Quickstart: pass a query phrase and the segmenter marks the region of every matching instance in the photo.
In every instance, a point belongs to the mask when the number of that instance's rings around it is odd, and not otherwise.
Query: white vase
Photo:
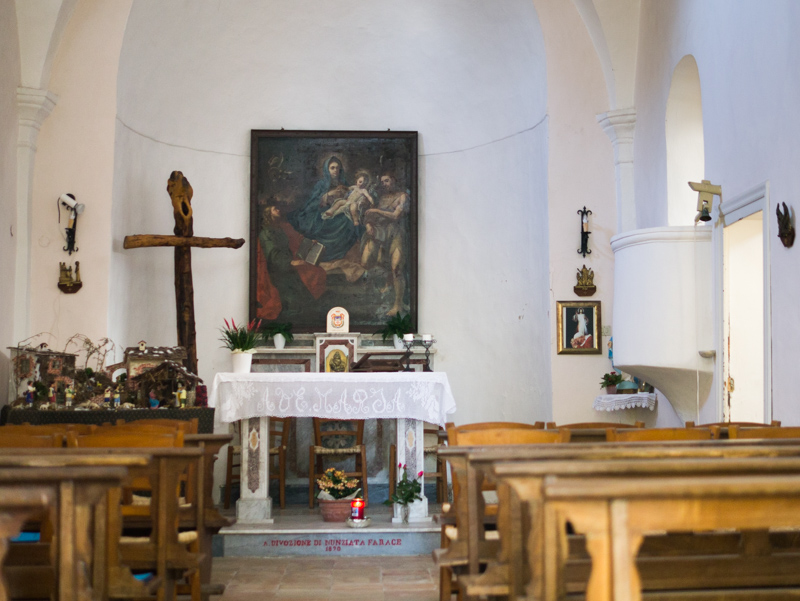
[[[279,333],[273,335],[274,344],[276,349],[280,350],[284,349],[286,343],[286,339],[284,335]]]
[[[405,348],[402,338],[395,334],[392,336],[394,348],[398,350],[404,350]]]
[[[231,351],[232,367],[232,373],[250,373],[253,356],[253,351],[245,351],[235,350]]]

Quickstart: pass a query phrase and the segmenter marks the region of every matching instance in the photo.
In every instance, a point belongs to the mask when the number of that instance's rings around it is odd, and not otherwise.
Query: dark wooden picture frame
[[[600,346],[602,335],[601,312],[601,301],[557,301],[556,313],[557,317],[557,354],[602,354]]]
[[[418,132],[251,130],[250,275],[249,318],[292,323],[294,332],[324,332],[326,315],[331,306],[344,306],[350,313],[350,331],[372,333],[382,329],[393,313],[410,314],[414,329],[417,323],[417,143]]]

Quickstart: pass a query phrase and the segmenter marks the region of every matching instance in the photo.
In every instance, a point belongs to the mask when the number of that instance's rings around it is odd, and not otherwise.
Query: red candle
[[[360,498],[356,498],[351,501],[351,519],[356,519],[360,520],[364,519],[364,509],[365,505],[364,500]]]

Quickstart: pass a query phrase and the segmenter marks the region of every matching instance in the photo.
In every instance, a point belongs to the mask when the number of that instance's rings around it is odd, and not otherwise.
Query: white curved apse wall
[[[122,237],[134,233],[171,233],[172,213],[165,187],[170,171],[181,169],[194,186],[194,234],[248,238],[250,129],[418,130],[420,137],[419,243],[419,330],[433,332],[439,341],[436,368],[448,372],[459,407],[457,423],[513,416],[521,422],[550,416],[548,285],[546,79],[544,46],[537,16],[530,0],[509,0],[499,5],[478,0],[411,1],[347,0],[335,3],[238,1],[189,3],[140,0],[133,5],[121,54],[115,167],[110,335],[122,347],[144,338],[151,344],[175,344],[172,251],[164,249],[121,250]],[[193,257],[200,376],[209,382],[216,371],[229,371],[230,359],[216,340],[223,317],[245,318],[248,298],[248,246],[238,250],[195,250]]]

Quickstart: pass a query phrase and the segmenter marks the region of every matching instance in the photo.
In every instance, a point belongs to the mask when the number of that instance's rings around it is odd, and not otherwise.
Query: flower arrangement
[[[402,469],[402,475],[400,481],[396,484],[395,492],[388,500],[384,501],[385,505],[399,504],[400,505],[408,505],[417,500],[422,500],[421,491],[421,485],[418,479],[423,476],[423,471],[419,471],[416,478],[410,479],[408,477],[406,464],[398,463],[398,469]]]
[[[601,380],[600,387],[604,388],[617,385],[623,381],[623,376],[619,372],[613,371],[603,375]]]
[[[358,485],[358,479],[347,477],[344,472],[333,468],[328,468],[324,473],[322,477],[316,480],[319,489],[318,498],[324,500],[331,500],[353,498],[359,493],[361,489]]]
[[[232,351],[249,351],[255,348],[261,336],[258,331],[261,325],[261,320],[256,321],[255,319],[245,326],[237,326],[232,318],[230,324],[225,318],[225,328],[221,328],[222,336],[219,340],[223,342],[225,347]]]

